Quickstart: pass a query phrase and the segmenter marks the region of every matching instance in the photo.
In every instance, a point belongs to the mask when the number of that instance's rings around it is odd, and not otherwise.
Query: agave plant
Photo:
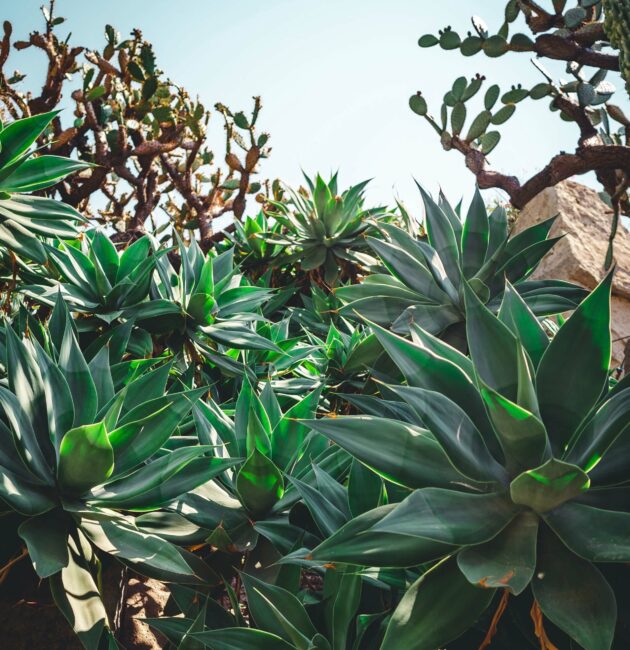
[[[72,321],[67,317],[61,344],[46,351],[37,340],[20,339],[9,325],[6,329],[6,385],[0,386],[0,498],[9,510],[18,513],[22,521],[18,530],[39,578],[48,578],[53,597],[87,649],[101,650],[108,639],[113,642],[105,609],[99,594],[97,577],[100,553],[108,554],[139,572],[162,580],[195,583],[216,579],[210,569],[191,553],[137,527],[133,513],[155,510],[227,469],[236,461],[209,455],[212,447],[196,444],[174,444],[169,438],[205,390],[164,392],[169,368],[165,366],[141,375],[115,392],[106,346],[88,364],[77,343]]]
[[[90,166],[86,163],[59,156],[49,155],[35,156],[32,147],[58,112],[58,110],[14,121],[3,127],[0,122],[0,245],[13,255],[39,263],[46,263],[47,255],[40,238],[75,238],[79,232],[77,226],[86,220],[70,206],[44,197],[23,195],[48,188],[72,173]]]
[[[364,190],[368,181],[355,185],[338,195],[337,174],[333,175],[328,183],[318,174],[314,182],[305,175],[310,194],[288,188],[289,201],[270,201],[267,214],[285,228],[280,236],[271,232],[264,235],[264,240],[271,244],[288,247],[290,251],[277,259],[276,265],[298,262],[302,270],[309,272],[318,271],[328,285],[333,286],[340,275],[347,277],[356,277],[356,268],[372,262],[372,258],[366,255],[365,233],[373,227],[373,222],[385,216],[383,208],[364,209]]]
[[[251,273],[258,275],[267,268],[282,251],[282,247],[267,241],[264,235],[275,236],[280,236],[281,224],[277,222],[271,223],[262,209],[255,217],[247,217],[242,221],[234,220],[234,233],[226,233],[225,241],[234,247],[236,259],[240,267]]]
[[[326,464],[338,478],[345,479],[337,464],[342,451],[338,449],[321,464],[314,462],[299,480],[296,475],[285,474],[286,486],[293,489],[293,494],[276,502],[277,508],[262,516],[249,511],[249,516],[257,518],[248,525],[260,534],[263,545],[242,534],[248,524],[243,518],[236,545],[223,526],[206,539],[211,545],[228,544],[225,550],[248,550],[244,566],[237,579],[245,588],[249,618],[248,622],[240,614],[237,595],[224,575],[232,609],[228,613],[200,591],[190,588],[170,587],[176,606],[183,616],[149,619],[149,623],[179,648],[179,643],[196,641],[209,647],[301,649],[311,647],[324,649],[375,648],[375,642],[384,631],[380,629],[391,583],[398,587],[405,583],[401,572],[380,572],[367,578],[355,569],[342,566],[316,566],[310,575],[314,589],[305,589],[294,564],[300,564],[294,553],[282,557],[296,542],[310,549],[328,535],[332,534],[352,518],[383,502],[385,494],[382,478],[356,461],[351,465],[346,487],[323,468]],[[210,512],[218,521],[220,513],[215,504],[212,509],[198,501],[189,501],[183,510],[180,499],[176,512],[190,511],[195,503],[194,520]],[[291,446],[302,443],[303,435],[294,436],[304,427],[296,422],[293,431],[274,429]],[[158,523],[165,515],[157,512],[142,518],[151,523]],[[271,394],[267,387],[261,396],[267,404]],[[279,513],[293,507],[288,521]],[[234,525],[233,516],[221,520],[227,525]],[[177,522],[171,519],[169,528],[176,529]],[[314,449],[305,447],[305,455],[310,455]],[[299,415],[296,407],[289,415]],[[368,629],[371,643],[366,645]],[[302,463],[303,471],[310,463]],[[311,400],[308,410],[314,411]]]
[[[245,378],[231,417],[213,401],[196,403],[193,412],[197,435],[203,444],[214,445],[216,457],[241,459],[234,471],[225,473],[214,482],[203,486],[173,502],[166,513],[159,513],[142,518],[142,526],[156,526],[155,530],[174,529],[182,517],[200,528],[190,543],[207,542],[224,551],[248,552],[252,564],[259,558],[261,538],[272,544],[279,560],[278,551],[285,554],[305,535],[304,531],[289,520],[289,511],[300,500],[301,488],[312,491],[318,477],[327,472],[332,482],[347,471],[351,459],[340,449],[332,449],[324,437],[313,433],[298,420],[315,417],[320,391],[316,389],[297,400],[284,401],[284,408],[268,382],[259,395]],[[314,531],[305,536],[311,544],[324,538],[331,530]]]
[[[321,385],[321,378],[312,376],[310,372],[305,372],[304,368],[314,359],[318,349],[317,344],[309,342],[305,334],[293,333],[291,329],[291,318],[288,316],[276,322],[261,322],[257,324],[256,332],[277,346],[278,350],[246,350],[240,351],[240,357],[245,367],[251,372],[251,376],[259,381],[267,381],[276,393],[304,396],[304,392],[309,392]]]
[[[486,308],[469,285],[464,284],[470,359],[420,327],[414,327],[415,343],[378,327],[375,334],[407,379],[407,385],[389,387],[398,397],[399,418],[364,416],[323,419],[307,423],[388,479],[415,490],[399,504],[383,506],[354,519],[312,552],[312,560],[375,566],[407,566],[436,563],[410,587],[393,614],[381,649],[407,648],[431,650],[443,646],[466,631],[489,606],[496,592],[518,596],[530,587],[538,636],[544,634],[542,615],[586,650],[608,650],[613,644],[617,614],[615,592],[595,564],[630,561],[630,511],[627,498],[628,450],[630,443],[630,388],[620,385],[608,391],[610,352],[610,274],[581,304],[550,341],[520,294],[508,284],[497,317]]]
[[[213,355],[203,340],[208,339],[231,348],[278,349],[275,345],[255,332],[251,324],[263,317],[255,311],[271,297],[273,290],[250,285],[233,261],[233,248],[215,256],[205,256],[194,239],[187,247],[178,237],[180,261],[180,269],[176,271],[167,256],[158,257],[149,299],[125,311],[127,317],[134,318],[137,325],[155,335],[166,335],[170,346],[179,350],[185,342],[191,342]]]
[[[345,330],[349,329],[338,314],[339,309],[342,305],[333,292],[326,291],[312,282],[307,295],[301,292],[300,297],[303,306],[288,306],[286,311],[290,314],[293,323],[300,326],[304,330],[322,336],[326,335],[332,323]]]
[[[338,393],[345,392],[351,393],[364,392],[370,369],[380,365],[381,356],[387,359],[379,342],[370,329],[359,324],[355,327],[348,323],[349,334],[331,324],[325,338],[321,339],[313,334],[308,334],[308,339],[315,348],[314,352],[296,372],[302,376],[308,376],[309,373],[325,387],[325,394],[329,402],[329,410],[336,412],[340,406]]]
[[[157,260],[169,251],[165,250],[154,251],[151,239],[145,235],[123,251],[118,251],[109,238],[100,230],[91,230],[84,233],[80,240],[68,242],[59,242],[57,246],[45,245],[55,276],[44,275],[39,283],[26,285],[21,289],[31,297],[47,305],[54,305],[59,292],[72,310],[108,323],[120,318],[125,311],[148,299],[153,272]]]
[[[582,288],[570,283],[554,280],[527,280],[540,261],[559,239],[547,237],[554,220],[550,219],[509,238],[505,208],[498,206],[488,215],[482,197],[477,189],[463,225],[457,213],[441,194],[438,204],[420,187],[425,207],[427,240],[417,239],[392,224],[381,223],[379,227],[386,240],[368,236],[368,243],[379,256],[389,273],[378,273],[367,276],[363,283],[338,288],[334,293],[344,304],[341,313],[350,317],[357,314],[400,333],[409,331],[410,324],[415,323],[434,334],[442,334],[455,340],[461,332],[465,318],[464,283],[468,283],[483,303],[496,313],[501,301],[506,279],[510,281],[536,315],[548,315],[574,309],[586,293]]]

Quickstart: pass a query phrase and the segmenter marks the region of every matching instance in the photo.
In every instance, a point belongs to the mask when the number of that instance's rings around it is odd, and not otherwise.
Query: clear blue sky
[[[342,185],[373,177],[369,197],[375,202],[391,204],[393,195],[401,197],[412,211],[418,212],[418,199],[413,176],[434,191],[441,184],[450,197],[470,196],[474,181],[457,152],[444,152],[429,125],[408,109],[408,96],[421,89],[437,114],[443,94],[457,76],[481,73],[507,90],[512,83],[532,84],[543,80],[525,54],[489,59],[482,55],[465,59],[457,52],[418,48],[417,37],[450,24],[462,34],[470,29],[469,13],[479,13],[493,29],[500,24],[505,0],[441,0],[437,3],[419,0],[110,0],[105,2],[58,0],[57,14],[68,18],[59,33],[72,32],[72,43],[102,48],[104,24],[111,23],[124,35],[137,25],[154,44],[160,68],[211,107],[218,99],[236,110],[249,108],[251,95],[262,94],[264,105],[259,124],[271,134],[272,154],[261,170],[263,176],[299,183],[302,169],[308,172],[339,170]],[[547,111],[546,102],[527,101],[517,107],[530,118],[525,122],[516,115],[502,128],[503,140],[491,157],[493,167],[525,178],[540,168],[558,150],[575,148],[576,130]],[[13,21],[16,37],[25,37],[29,31],[41,27],[40,0],[4,1],[2,17]],[[30,74],[24,84],[40,83],[43,61],[28,54],[14,53],[8,64]],[[222,131],[217,115],[212,138],[220,152]],[[619,89],[615,101],[627,105],[621,82],[609,76]],[[564,76],[561,65],[548,64],[556,76]],[[490,201],[498,194],[490,190],[485,196]]]

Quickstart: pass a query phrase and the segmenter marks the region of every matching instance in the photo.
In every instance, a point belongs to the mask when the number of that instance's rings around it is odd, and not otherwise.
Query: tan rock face
[[[532,278],[555,278],[571,281],[591,289],[601,280],[604,274],[604,262],[607,249],[612,214],[607,205],[603,203],[595,191],[583,185],[570,181],[565,181],[552,188],[548,188],[527,204],[518,217],[515,227],[515,233],[555,215],[559,215],[551,230],[550,236],[565,236],[543,260]],[[630,232],[620,224],[615,240],[614,257],[617,267],[613,284],[612,316],[613,350],[613,364],[622,365],[625,347],[630,334]]]

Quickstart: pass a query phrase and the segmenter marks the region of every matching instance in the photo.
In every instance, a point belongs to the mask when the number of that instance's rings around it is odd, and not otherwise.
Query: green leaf
[[[503,206],[497,206],[490,214],[488,218],[489,224],[489,238],[485,261],[492,259],[496,252],[504,245],[508,238],[508,233],[507,212]]]
[[[208,604],[208,600],[207,598],[196,617],[186,630],[176,650],[201,650],[205,647],[201,642],[193,637],[192,634],[203,631],[206,623]]]
[[[576,497],[589,487],[590,479],[579,467],[552,458],[541,466],[524,472],[514,479],[510,486],[510,496],[514,502],[531,508],[537,512],[545,512],[557,507],[563,503]]]
[[[106,345],[101,348],[88,365],[97,392],[98,400],[98,409],[103,408],[114,396],[114,387],[111,372],[109,358],[109,346]]]
[[[9,435],[5,435],[6,445],[14,445],[25,466],[33,475],[32,483],[41,484],[51,484],[51,471],[50,466],[40,447],[39,441],[31,422],[22,408],[16,396],[4,386],[0,386],[0,407],[4,412],[10,431]],[[21,465],[14,468],[20,474],[24,473]]]
[[[18,527],[18,534],[26,543],[31,561],[35,570],[40,578],[46,578],[57,573],[68,566],[69,560],[68,537],[68,526],[64,513],[56,509],[35,517],[26,520]]]
[[[148,101],[154,95],[158,88],[158,81],[156,77],[153,76],[146,78],[142,85],[141,95],[143,100]]]
[[[553,87],[550,83],[542,82],[537,84],[530,89],[530,97],[535,100],[538,100],[551,94]]]
[[[206,391],[205,387],[180,393],[170,393],[160,398],[149,400],[127,412],[118,423],[118,427],[109,434],[110,441],[114,449],[115,459],[115,476],[124,474],[149,458],[161,448],[201,395]]]
[[[315,416],[321,393],[321,389],[316,389],[308,394],[285,412],[282,418],[274,428],[272,432],[271,442],[272,446],[272,458],[275,464],[285,470],[300,449],[309,432],[309,428],[297,420],[311,418]]]
[[[90,570],[90,565],[98,561],[88,542],[82,534],[78,532],[77,536],[68,536],[69,564],[59,572],[51,576],[49,580],[50,588],[55,602],[76,633],[86,650],[102,650],[101,642],[107,634],[108,623],[107,614],[97,586]]]
[[[186,560],[182,550],[156,535],[144,533],[123,517],[113,518],[100,517],[92,519],[90,512],[80,520],[81,530],[96,547],[122,561],[126,561],[139,573],[166,581],[197,582],[198,579],[194,571]]]
[[[488,245],[489,233],[489,224],[485,204],[477,186],[469,208],[464,225],[462,237],[462,269],[465,277],[470,278],[477,272],[484,262]]]
[[[470,126],[465,139],[468,142],[475,140],[484,134],[489,125],[492,118],[492,114],[488,109],[478,114],[474,119]]]
[[[549,338],[537,318],[517,291],[507,280],[506,285],[498,316],[501,321],[506,324],[520,341],[527,352],[536,368],[549,344]]]
[[[340,528],[346,522],[347,518],[343,512],[323,494],[323,490],[317,489],[294,477],[288,477],[293,487],[297,490],[306,506],[307,506],[314,520],[324,537],[328,537]]]
[[[104,272],[109,282],[113,285],[116,283],[120,262],[118,253],[114,245],[109,238],[103,232],[99,230],[95,234],[92,240],[90,251],[90,255],[93,261],[97,260]]]
[[[0,242],[17,255],[41,264],[45,264],[47,260],[46,252],[41,242],[28,229],[16,222],[5,220],[0,226]]]
[[[382,505],[384,500],[384,486],[381,477],[363,464],[353,459],[348,482],[348,497],[351,513],[355,517],[371,509]]]
[[[442,303],[448,302],[449,297],[436,282],[434,276],[423,261],[422,253],[418,250],[417,242],[406,233],[392,227],[384,226],[383,230],[395,241],[391,243],[372,237],[367,238],[370,247],[377,253],[391,273],[411,289],[420,294],[420,299],[428,299],[435,302]]]
[[[432,434],[426,430],[399,421],[369,416],[326,418],[308,421],[308,425],[324,435],[340,446],[358,460],[388,480],[407,487],[414,488],[436,485],[446,486],[465,480],[450,463],[446,455]]]
[[[480,379],[494,390],[512,401],[516,400],[518,383],[517,358],[517,350],[516,339],[509,329],[484,306],[468,284],[464,281],[464,293],[467,317],[466,322],[467,337],[471,356]]]
[[[426,100],[424,98],[421,94],[417,93],[417,94],[411,96],[409,100],[409,105],[412,111],[417,114],[421,116],[426,115],[428,109]]]
[[[466,106],[462,101],[458,101],[453,108],[451,114],[451,127],[454,135],[458,135],[460,134],[466,119]]]
[[[285,639],[298,647],[306,647],[309,641],[317,632],[301,602],[290,592],[278,586],[268,584],[251,575],[241,573],[242,581],[246,591],[249,611],[258,627]]]
[[[597,483],[601,483],[603,478],[608,483],[607,470],[609,466],[614,471],[610,461],[615,459],[614,446],[616,441],[622,442],[627,438],[630,427],[630,387],[609,397],[577,433],[575,438],[570,443],[564,456],[565,460],[581,467],[588,473],[597,466]],[[606,457],[606,462],[600,464],[601,459],[607,452],[611,452]],[[622,459],[625,464],[625,453]],[[621,480],[626,480],[624,475]]]
[[[449,28],[443,31],[440,37],[440,46],[446,50],[450,50],[458,48],[460,44],[461,40],[458,34]]]
[[[51,442],[47,429],[46,406],[45,391],[31,341],[27,339],[21,341],[15,333],[12,327],[7,325],[5,329],[6,335],[6,361],[9,387],[17,399],[26,417],[30,422],[37,439],[37,449],[29,447],[29,452],[35,456],[39,456],[39,450],[49,464],[52,464],[53,456]]]
[[[387,627],[381,650],[435,650],[454,640],[470,628],[486,609],[494,596],[495,590],[476,587],[470,584],[459,570],[454,558],[449,558],[422,575],[406,592],[393,614]]]
[[[485,94],[484,100],[484,104],[486,111],[491,111],[499,97],[500,93],[500,87],[495,84],[488,88]]]
[[[332,633],[332,650],[347,650],[350,630],[360,604],[362,588],[362,576],[356,572],[343,568],[339,569],[327,571],[324,584],[324,597],[327,601],[326,617],[329,622],[328,626]]]
[[[630,557],[630,539],[627,531],[630,524],[630,513],[596,508],[578,503],[570,502],[544,515],[545,521],[569,549],[581,557],[594,562],[628,562]]]
[[[88,366],[76,340],[71,326],[67,323],[59,356],[58,364],[67,382],[72,396],[75,412],[73,425],[77,427],[93,422],[96,414],[98,399],[95,386]]]
[[[428,238],[431,245],[436,251],[443,265],[447,275],[454,286],[458,286],[460,279],[460,261],[458,244],[453,226],[449,218],[422,187],[416,183],[422,197],[425,209],[425,222]]]
[[[452,86],[451,93],[453,97],[456,101],[461,101],[464,92],[467,86],[467,80],[465,76],[460,76],[454,81]]]
[[[212,479],[237,463],[238,459],[208,457],[202,455],[211,451],[212,447],[198,445],[187,447],[181,447],[158,458],[121,479],[107,484],[103,489],[96,491],[90,499],[106,507],[134,511],[156,508],[175,499]]]
[[[86,100],[93,101],[103,96],[106,92],[106,88],[102,85],[98,85],[91,88],[86,94]]]
[[[538,517],[533,513],[527,511],[520,514],[503,530],[493,539],[485,543],[463,549],[456,557],[459,568],[471,584],[494,588],[506,588],[515,595],[522,593],[531,581],[536,565],[536,546],[538,531]]]
[[[214,650],[295,650],[295,646],[286,642],[282,638],[270,633],[259,630],[247,628],[222,628],[222,629],[207,631],[193,634],[192,636],[198,639],[208,647]]]
[[[460,46],[460,51],[463,56],[472,56],[476,54],[481,50],[483,42],[482,39],[477,36],[469,36],[463,40]]]
[[[429,391],[416,387],[392,386],[393,391],[402,397],[417,413],[424,424],[433,434],[440,444],[455,468],[461,473],[474,481],[485,482],[502,482],[507,478],[502,466],[493,458],[485,444],[482,436],[468,416],[460,407],[439,392]]]
[[[419,46],[424,48],[431,47],[439,43],[439,39],[435,36],[431,34],[428,34],[421,36],[418,42]]]
[[[103,423],[99,422],[91,425],[83,425],[69,430],[62,439],[59,450],[59,460],[57,474],[60,486],[69,492],[80,494],[94,486],[103,483],[112,473],[114,466],[114,453],[108,438],[107,432]]]
[[[462,315],[459,309],[448,303],[444,304],[429,304],[417,303],[406,308],[404,312],[391,324],[392,330],[398,333],[407,332],[413,323],[421,324],[428,332],[438,335],[445,331],[448,327],[461,321]]]
[[[57,505],[56,495],[53,491],[34,484],[38,479],[33,475],[33,483],[25,481],[23,476],[13,472],[2,466],[0,477],[0,498],[14,510],[19,513],[28,516],[34,516],[47,512]],[[11,440],[9,444],[14,444]]]
[[[280,348],[275,343],[253,331],[249,325],[243,321],[234,319],[217,322],[209,326],[199,327],[199,331],[202,332],[210,338],[233,349],[268,350],[274,352],[280,352]]]
[[[504,54],[508,51],[508,45],[506,39],[502,36],[497,34],[485,39],[482,46],[485,54],[490,57],[498,57]]]
[[[91,165],[86,163],[59,156],[47,155],[42,155],[26,161],[17,167],[14,172],[0,182],[0,191],[12,193],[28,193],[37,191],[51,186],[75,171],[87,168]]]
[[[477,494],[439,488],[425,488],[414,492],[403,501],[390,513],[373,527],[374,530],[434,540],[445,544],[464,545],[478,544],[490,540],[505,527],[517,515],[517,509],[511,504],[504,494],[495,493]]]
[[[481,392],[491,418],[506,461],[506,467],[512,476],[517,473],[541,463],[547,451],[548,443],[546,432],[542,422],[532,413],[504,397],[487,386],[482,385]]]
[[[282,496],[284,492],[284,483],[282,474],[273,462],[255,448],[239,470],[236,480],[236,488],[245,508],[256,517],[265,514]]]
[[[74,415],[74,407],[69,387],[59,368],[41,347],[37,344],[36,351],[41,373],[46,400],[46,409],[48,420],[48,431],[56,453],[57,453],[64,434],[73,427]],[[49,320],[49,328],[51,327]]]
[[[586,650],[609,650],[612,646],[617,616],[617,606],[613,590],[598,570],[590,563],[579,558],[566,549],[553,534],[546,534],[541,538],[537,574],[532,583],[533,594],[544,615]]]
[[[489,131],[482,135],[480,139],[481,150],[483,154],[487,154],[491,153],[498,144],[501,138],[501,134],[497,131]]]
[[[430,539],[390,533],[373,528],[397,507],[392,504],[373,509],[352,519],[312,551],[308,560],[338,562],[375,567],[409,567],[440,558],[456,550],[454,546]]]
[[[0,167],[4,167],[28,150],[51,121],[60,111],[53,111],[14,121],[6,126],[0,133]]]
[[[480,396],[474,383],[474,373],[472,364],[469,359],[456,350],[419,327],[412,327],[412,334],[416,340],[411,342],[381,328],[373,325],[374,332],[386,351],[404,375],[408,384],[441,393],[463,408],[483,435],[486,443],[491,450],[494,436]]]
[[[610,318],[610,295],[612,280],[612,271],[579,306],[554,337],[540,361],[537,376],[537,391],[541,414],[554,449],[562,450],[569,441],[572,435],[597,402],[607,381],[611,355]]]
[[[515,111],[515,104],[506,104],[494,114],[490,122],[494,125],[500,125],[504,123],[512,116]]]

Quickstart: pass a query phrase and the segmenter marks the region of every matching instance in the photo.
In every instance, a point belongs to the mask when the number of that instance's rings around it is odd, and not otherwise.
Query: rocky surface
[[[552,188],[546,189],[526,205],[516,221],[515,233],[554,215],[559,215],[551,230],[551,236],[565,236],[543,260],[532,278],[552,277],[572,281],[592,290],[604,274],[604,262],[607,249],[612,212],[595,191],[581,184],[570,181],[565,181]],[[630,231],[620,224],[614,246],[614,257],[617,267],[613,284],[612,314],[613,352],[613,364],[622,366],[627,343],[630,339]]]

